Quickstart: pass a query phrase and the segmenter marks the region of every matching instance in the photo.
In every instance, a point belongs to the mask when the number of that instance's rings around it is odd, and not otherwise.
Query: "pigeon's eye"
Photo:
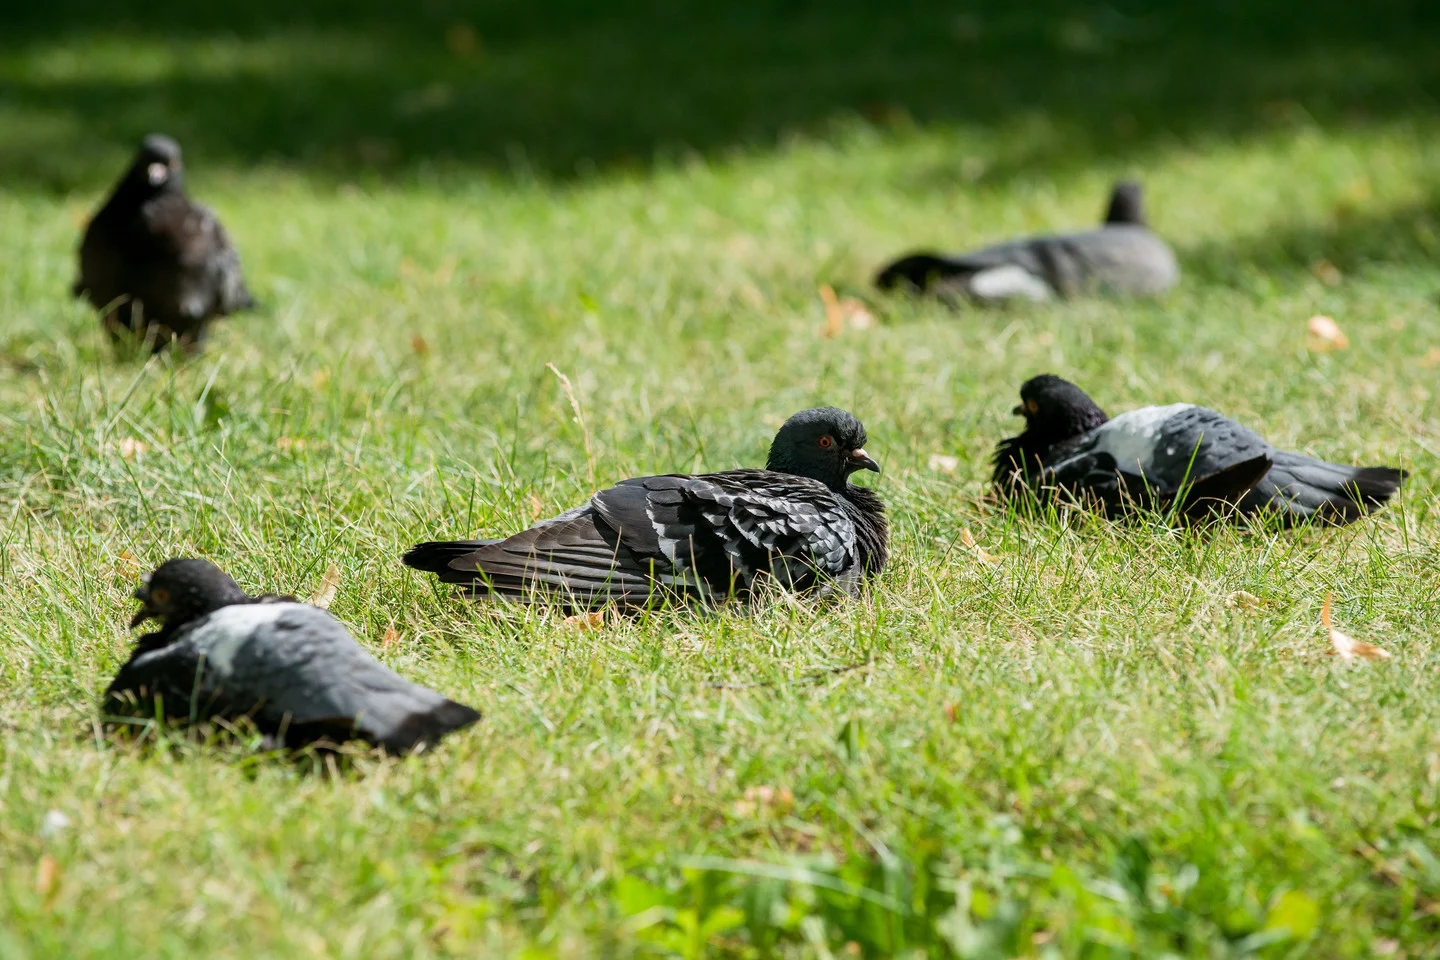
[[[823,449],[828,449],[832,447],[834,442],[832,437],[828,435],[823,435],[818,440],[818,445]]]
[[[162,588],[150,591],[150,599],[156,603],[164,603],[168,601],[170,597],[169,592]]]
[[[1037,402],[1033,400],[1027,400],[1024,405],[1027,412],[1031,414],[1037,414],[1039,411],[1039,406]]]

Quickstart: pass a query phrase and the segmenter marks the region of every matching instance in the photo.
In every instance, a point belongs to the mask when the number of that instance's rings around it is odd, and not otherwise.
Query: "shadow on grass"
[[[1337,269],[1340,276],[1351,276],[1375,267],[1432,267],[1440,262],[1440,184],[1424,200],[1397,208],[1372,212],[1339,207],[1330,222],[1316,224],[1278,225],[1255,237],[1232,239],[1183,251],[1183,264],[1188,282],[1226,286],[1244,286],[1247,277],[1262,276],[1283,284],[1284,278],[1326,272],[1325,263]],[[1428,297],[1440,292],[1440,277],[1427,270],[1420,293]]]
[[[720,4],[638,0],[599,4],[570,0],[419,0],[253,0],[233,5],[174,0],[56,0],[43,4],[9,4],[0,15],[0,178],[59,190],[100,175],[147,130],[165,129],[209,162],[281,161],[321,175],[404,174],[429,163],[565,181],[598,168],[645,167],[669,155],[766,145],[792,132],[823,132],[837,118],[860,116],[885,124],[953,122],[979,133],[1039,129],[997,172],[1116,159],[1174,137],[1234,135],[1278,122],[1297,109],[1323,123],[1367,122],[1432,112],[1440,85],[1440,15],[1430,0],[1319,0],[1315,2],[1120,0],[1112,3],[898,0],[879,5],[861,0],[741,0]]]

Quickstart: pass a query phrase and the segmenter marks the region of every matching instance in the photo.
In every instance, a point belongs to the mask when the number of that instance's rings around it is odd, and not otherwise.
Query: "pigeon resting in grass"
[[[279,596],[248,597],[234,581],[207,560],[173,558],[147,576],[135,594],[142,604],[130,627],[155,617],[163,621],[160,631],[143,636],[107,690],[102,708],[104,715],[152,718],[159,712],[178,722],[249,719],[263,733],[284,745],[359,739],[401,754],[478,721],[480,713],[398,676],[361,648],[342,624],[322,609]]]
[[[1098,504],[1109,515],[1134,506],[1177,509],[1188,516],[1210,513],[1273,516],[1286,527],[1312,521],[1340,524],[1356,521],[1395,496],[1407,474],[1389,467],[1349,467],[1274,448],[1258,434],[1212,410],[1184,403],[1141,408],[1110,419],[1081,389],[1057,376],[1041,375],[1024,383],[1015,413],[1026,418],[1026,431],[997,445],[993,482],[1003,496],[1027,488],[1043,495],[1056,492]]]
[[[594,495],[589,502],[506,539],[421,543],[403,557],[408,566],[437,574],[442,582],[463,584],[472,597],[529,600],[544,592],[575,609],[613,604],[635,608],[665,596],[706,600],[749,597],[768,582],[796,592],[816,588],[856,595],[863,580],[880,572],[886,560],[888,532],[882,501],[871,491],[848,480],[855,470],[881,470],[863,449],[867,437],[863,425],[850,413],[829,406],[795,413],[781,428],[773,441],[765,470],[743,469],[700,475],[666,475],[629,479]]]
[[[75,296],[84,296],[103,313],[107,329],[118,338],[124,328],[147,339],[157,352],[174,339],[190,350],[200,344],[211,319],[255,306],[244,283],[238,255],[222,225],[211,210],[192,201],[185,192],[180,147],[169,137],[154,134],[144,139],[127,173],[88,225],[79,252],[80,277],[72,289]]]
[[[996,245],[966,254],[946,255],[924,252],[907,255],[884,268],[876,278],[877,286],[885,290],[899,288],[934,293],[946,298],[991,302],[1015,299],[1041,301],[1087,293],[1142,297],[1164,294],[1178,283],[1179,269],[1172,251],[1144,222],[1141,186],[1124,180],[1114,187],[1104,224],[1095,229],[1070,234],[1037,236]]]

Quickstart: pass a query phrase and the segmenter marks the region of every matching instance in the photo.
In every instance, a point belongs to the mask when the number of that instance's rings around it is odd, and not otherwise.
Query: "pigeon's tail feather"
[[[437,704],[426,709],[408,713],[395,725],[384,731],[378,731],[374,739],[376,744],[393,753],[406,753],[422,745],[434,744],[446,735],[469,726],[481,719],[481,713],[472,708],[444,698]]]
[[[1291,525],[1311,520],[1336,524],[1352,523],[1382,506],[1398,492],[1408,473],[1402,469],[1386,467],[1352,467],[1331,463],[1290,452],[1277,452],[1273,469],[1240,501],[1242,513],[1275,513],[1284,524]]]
[[[486,540],[452,541],[434,541],[417,544],[403,555],[402,562],[412,568],[440,575],[442,581],[451,582],[469,581],[475,576],[473,571],[455,571],[449,564],[481,548],[501,541],[491,539]],[[447,578],[446,574],[463,574],[452,579]]]

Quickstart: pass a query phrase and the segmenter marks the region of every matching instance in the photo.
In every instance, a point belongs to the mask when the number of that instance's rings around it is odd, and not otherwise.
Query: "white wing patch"
[[[1093,449],[1098,452],[1106,452],[1114,457],[1119,468],[1127,471],[1138,467],[1142,473],[1150,468],[1165,425],[1170,419],[1195,405],[1186,403],[1176,403],[1171,405],[1146,407],[1119,415],[1096,429]]]
[[[1034,301],[1046,301],[1052,299],[1053,291],[1046,281],[1017,265],[1007,265],[979,271],[968,279],[967,286],[971,294],[979,298],[996,300],[1016,298],[1022,298]]]
[[[188,639],[197,652],[204,656],[209,667],[224,678],[232,673],[235,658],[242,647],[249,642],[259,628],[273,623],[287,612],[298,609],[308,609],[306,605],[295,603],[258,603],[226,606],[202,619],[188,633]]]

